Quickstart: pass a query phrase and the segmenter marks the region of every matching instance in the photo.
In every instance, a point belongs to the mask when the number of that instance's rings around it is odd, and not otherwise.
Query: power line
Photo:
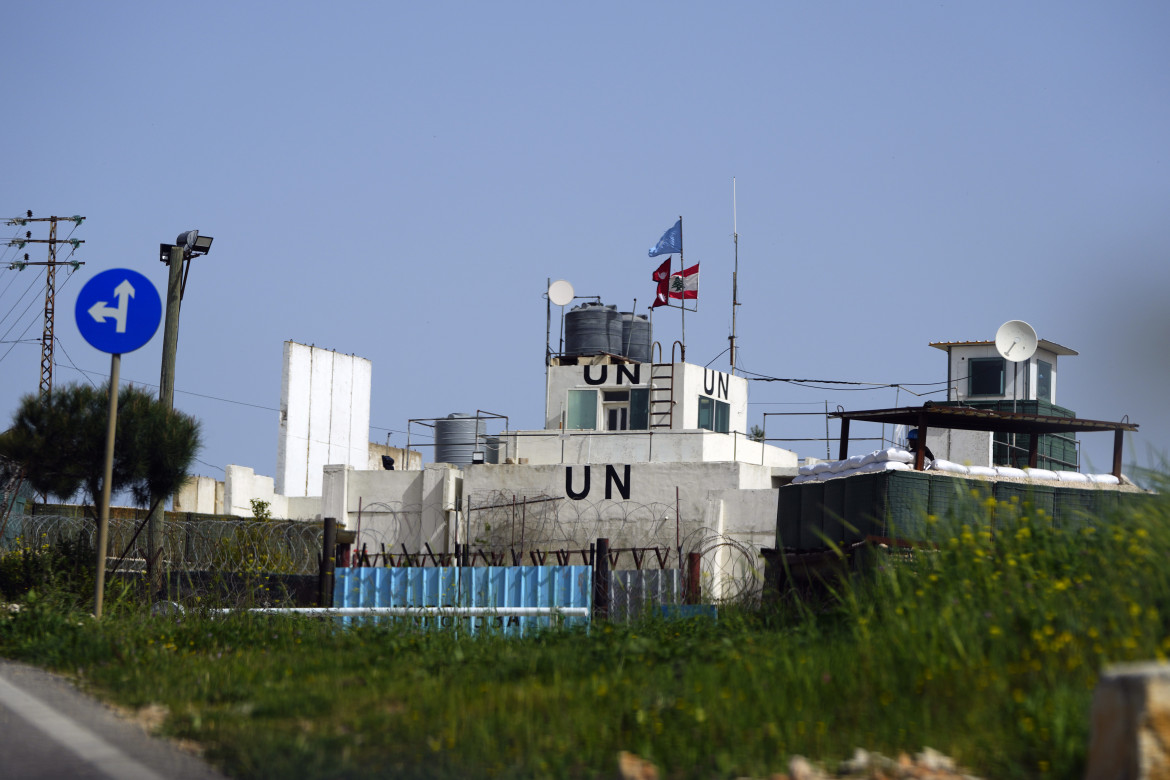
[[[183,394],[236,405],[268,411],[281,412],[279,408],[202,393],[184,390],[176,388],[175,392]],[[70,368],[86,376],[87,380],[92,382],[89,375],[105,377],[106,373],[83,369],[75,365],[57,364],[64,368]],[[156,383],[142,382],[130,379],[122,379],[123,383],[158,389]],[[407,434],[405,430],[373,425],[369,425],[371,429],[385,432]]]
[[[48,260],[44,262],[25,262],[16,265],[22,268],[31,265],[44,265],[46,269],[44,320],[41,355],[39,392],[42,399],[46,399],[51,395],[52,382],[55,318],[56,272],[58,266],[68,262],[57,260],[57,248],[59,243],[68,243],[73,247],[70,257],[84,241],[70,238],[58,240],[57,235],[57,227],[59,221],[73,221],[75,230],[86,219],[80,215],[67,218],[52,216],[45,218],[33,218],[33,212],[28,210],[25,217],[18,217],[8,220],[8,224],[25,228],[30,222],[49,222],[49,239],[33,239],[31,231],[26,230],[24,237],[9,242],[9,246],[16,246],[18,250],[30,243],[46,243],[48,247]],[[75,270],[82,264],[76,261],[69,262]]]

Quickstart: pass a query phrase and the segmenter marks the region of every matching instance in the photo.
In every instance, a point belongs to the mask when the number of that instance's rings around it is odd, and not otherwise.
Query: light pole
[[[168,410],[173,409],[174,380],[180,308],[190,263],[193,258],[207,254],[210,250],[213,237],[200,235],[197,229],[178,234],[175,244],[160,244],[160,260],[169,266],[164,327],[164,332],[159,399]],[[152,496],[152,509],[147,528],[147,575],[150,587],[157,591],[161,585],[159,564],[161,560],[163,508],[164,496]]]

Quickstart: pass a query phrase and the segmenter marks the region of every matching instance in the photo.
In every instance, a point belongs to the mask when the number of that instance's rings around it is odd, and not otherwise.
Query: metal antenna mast
[[[30,231],[26,231],[24,239],[9,240],[9,246],[15,246],[19,249],[30,243],[48,243],[48,260],[44,262],[29,262],[27,253],[24,261],[13,262],[10,267],[21,270],[30,265],[46,265],[46,285],[42,341],[39,396],[42,401],[51,396],[53,367],[56,270],[58,265],[69,264],[75,270],[84,264],[77,261],[57,261],[57,243],[70,243],[74,252],[84,241],[76,239],[57,240],[57,221],[71,221],[78,227],[86,218],[79,216],[62,218],[55,216],[44,218],[33,218],[31,209],[24,217],[7,220],[8,225],[24,226],[31,222],[50,222],[49,239],[33,239]]]
[[[730,359],[731,375],[735,376],[736,360],[736,315],[739,304],[737,296],[738,252],[738,239],[737,226],[735,177],[733,177],[733,232],[734,254],[734,265],[732,285],[733,289],[732,318],[731,334],[729,338],[730,346]]]

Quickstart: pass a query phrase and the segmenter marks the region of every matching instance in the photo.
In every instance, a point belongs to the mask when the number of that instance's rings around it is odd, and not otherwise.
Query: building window
[[[630,430],[644,430],[648,428],[649,389],[632,389],[630,390],[602,390],[602,407],[605,430],[615,431]]]
[[[969,381],[969,396],[1002,396],[1004,392],[1004,384],[1005,374],[1003,358],[975,358],[968,361]]]
[[[698,428],[721,433],[729,433],[730,404],[701,395],[699,399],[698,422]]]
[[[647,430],[649,426],[649,402],[650,390],[646,388],[630,390],[630,430]]]
[[[568,396],[566,422],[566,428],[570,430],[595,430],[597,426],[597,390],[568,390]]]
[[[1048,362],[1037,360],[1037,400],[1052,402],[1052,365]]]

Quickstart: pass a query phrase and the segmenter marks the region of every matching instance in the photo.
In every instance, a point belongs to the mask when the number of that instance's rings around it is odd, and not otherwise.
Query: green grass
[[[164,733],[196,741],[232,777],[611,777],[619,750],[630,750],[658,764],[665,777],[764,777],[783,770],[794,752],[833,764],[860,746],[891,755],[933,746],[984,777],[1081,777],[1086,757],[1090,701],[1100,668],[1112,662],[1163,657],[1170,646],[1170,566],[1170,504],[1161,498],[1122,515],[1061,529],[1026,505],[970,500],[954,518],[927,518],[938,548],[875,553],[869,572],[829,584],[831,592],[816,605],[792,600],[765,612],[722,611],[718,621],[651,622],[629,627],[599,623],[587,631],[553,631],[526,638],[472,637],[393,626],[342,627],[320,620],[253,616],[153,618],[116,597],[100,624],[62,597],[26,596],[22,612],[0,620],[0,653],[75,675],[97,693],[131,708],[159,702],[170,710]]]

